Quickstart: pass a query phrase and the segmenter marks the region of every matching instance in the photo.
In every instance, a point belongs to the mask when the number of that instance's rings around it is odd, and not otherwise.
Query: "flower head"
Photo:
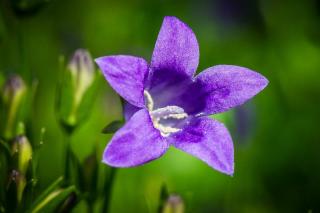
[[[234,171],[234,155],[232,139],[228,131],[223,124],[206,116],[213,114],[220,113],[242,104],[266,87],[268,80],[261,75],[246,68],[230,65],[219,65],[208,68],[196,76],[194,76],[199,60],[199,50],[198,43],[194,34],[188,26],[175,17],[165,17],[156,42],[150,65],[143,59],[138,57],[122,55],[101,57],[96,60],[106,79],[116,92],[127,101],[124,111],[127,122],[122,128],[117,131],[104,151],[103,162],[114,167],[128,167],[137,166],[158,158],[165,153],[169,146],[173,146],[190,154],[200,159],[216,170],[231,175]]]

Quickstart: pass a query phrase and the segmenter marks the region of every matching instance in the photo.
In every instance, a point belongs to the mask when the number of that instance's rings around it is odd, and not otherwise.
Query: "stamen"
[[[151,113],[153,117],[160,118],[165,118],[163,117],[173,114],[171,115],[185,114],[185,115],[187,114],[183,112],[185,111],[180,107],[176,106],[165,106],[167,107],[159,108],[157,109],[152,111]]]
[[[160,129],[160,134],[165,137],[169,136],[172,132],[173,133],[180,131],[181,129],[176,128],[168,126],[161,125],[160,123],[156,122],[152,123],[154,124],[154,127],[158,129],[159,131]]]
[[[171,133],[175,133],[181,130],[181,129],[172,126],[172,121],[170,126],[167,121],[166,124],[161,123],[161,120],[165,120],[170,119],[177,120],[177,124],[180,120],[187,118],[188,114],[184,112],[184,109],[178,106],[171,105],[153,110],[154,106],[154,102],[149,92],[145,90],[144,93],[145,100],[147,108],[151,117],[154,127],[159,130],[161,135],[165,137],[169,136]]]
[[[180,113],[182,114],[170,114],[163,117],[163,119],[173,118],[174,119],[183,119],[189,116],[185,113]]]

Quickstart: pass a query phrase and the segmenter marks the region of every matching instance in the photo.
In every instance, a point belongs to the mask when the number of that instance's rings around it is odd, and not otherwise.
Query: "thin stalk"
[[[65,143],[65,150],[64,173],[65,174],[64,179],[65,185],[68,185],[70,183],[71,179],[71,171],[72,158],[71,141],[71,137],[72,135],[68,133],[66,133],[65,136],[64,145]]]
[[[94,213],[94,206],[92,202],[87,202],[87,208],[88,206],[87,212],[90,213]]]
[[[115,177],[116,173],[116,168],[111,167],[110,171],[105,182],[104,189],[103,191],[105,196],[104,199],[103,207],[102,212],[104,213],[108,213],[109,211],[109,207],[111,199],[111,194]]]

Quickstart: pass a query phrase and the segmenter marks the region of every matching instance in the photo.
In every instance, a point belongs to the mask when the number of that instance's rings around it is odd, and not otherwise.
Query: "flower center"
[[[180,131],[181,129],[177,127],[180,121],[188,117],[188,114],[184,112],[184,109],[180,107],[176,106],[168,106],[161,108],[154,109],[154,102],[149,92],[145,90],[144,93],[145,100],[147,108],[151,117],[154,127],[159,130],[162,136],[166,137],[173,133]]]

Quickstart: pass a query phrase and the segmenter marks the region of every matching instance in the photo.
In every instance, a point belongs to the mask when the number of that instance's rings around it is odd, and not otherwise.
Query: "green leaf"
[[[71,186],[65,189],[58,189],[54,191],[49,194],[37,205],[30,211],[32,213],[45,212],[55,212],[56,210],[62,202],[66,200],[70,194],[76,191],[76,190],[75,186]]]
[[[102,131],[103,134],[109,134],[114,133],[124,125],[124,121],[118,120],[114,121],[113,121],[104,127]]]
[[[31,208],[32,209],[33,209],[41,203],[39,202],[41,202],[51,193],[63,182],[63,177],[60,177],[50,185],[40,196],[36,199]]]
[[[8,144],[4,143],[6,142],[0,139],[0,145],[1,149],[3,149],[5,153],[8,157],[11,156],[11,152],[9,147]]]

